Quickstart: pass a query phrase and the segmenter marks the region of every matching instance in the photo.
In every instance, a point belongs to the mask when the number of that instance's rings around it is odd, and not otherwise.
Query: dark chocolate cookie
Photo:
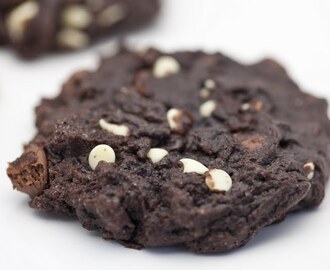
[[[8,173],[15,188],[31,195],[31,206],[39,210],[76,216],[86,229],[99,231],[105,239],[113,239],[127,246],[136,248],[181,245],[194,252],[222,252],[242,246],[265,226],[283,220],[289,212],[319,205],[324,197],[324,188],[329,175],[329,145],[330,125],[327,115],[327,102],[302,92],[279,64],[271,60],[265,60],[253,65],[242,65],[219,53],[183,52],[168,54],[151,49],[145,52],[137,53],[122,48],[119,54],[109,59],[103,59],[98,71],[82,71],[75,74],[64,86],[60,95],[54,99],[44,99],[36,111],[38,134],[26,147],[23,155],[9,166]]]
[[[0,3],[0,44],[4,42],[11,46],[22,56],[28,58],[33,58],[48,51],[78,50],[86,47],[96,40],[112,34],[119,33],[136,28],[149,22],[155,17],[159,9],[159,0],[46,0],[16,0],[10,1],[8,0]]]

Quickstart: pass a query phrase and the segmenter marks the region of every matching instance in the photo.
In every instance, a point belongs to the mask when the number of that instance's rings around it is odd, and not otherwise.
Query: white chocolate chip
[[[129,136],[130,132],[129,128],[127,126],[123,125],[119,125],[106,122],[104,119],[100,119],[99,122],[99,124],[101,127],[103,129],[118,136],[125,136],[125,137]]]
[[[205,88],[202,88],[199,93],[200,97],[204,99],[208,98],[209,97],[211,93],[209,89]]]
[[[315,169],[315,164],[312,162],[306,162],[308,163],[304,164],[304,169],[314,171]]]
[[[309,174],[308,172],[307,178],[308,180],[312,180],[314,176],[314,172],[310,172]]]
[[[90,11],[88,10],[86,6],[82,5],[70,5],[64,9],[61,15],[61,21],[63,26],[71,28],[80,29],[84,29],[90,25],[92,21],[92,15]]]
[[[107,145],[103,144],[95,146],[90,153],[88,161],[89,161],[89,165],[94,171],[100,161],[103,161],[109,163],[114,163],[115,161],[115,153],[111,147]]]
[[[170,56],[160,56],[156,61],[153,68],[153,75],[157,78],[163,78],[168,76],[174,74],[178,73],[180,70],[180,65],[176,59]]]
[[[27,1],[21,4],[11,11],[6,19],[6,24],[10,38],[14,41],[19,41],[23,39],[25,30],[26,28],[26,23],[36,17],[39,12],[39,6],[37,2],[35,1]]]
[[[171,108],[167,113],[167,118],[171,131],[181,134],[186,134],[190,128],[193,122],[193,120],[191,116],[188,112],[184,111],[175,108]]]
[[[218,169],[213,169],[209,170],[208,174],[205,179],[206,184],[210,190],[215,191],[227,191],[231,189],[232,185],[232,180],[228,173],[222,170]]]
[[[108,27],[113,25],[119,22],[124,19],[127,15],[127,11],[125,7],[121,4],[117,3],[109,6],[103,10],[97,15],[96,19],[96,23],[101,26],[104,27]]]
[[[171,130],[178,130],[180,128],[179,125],[178,119],[179,119],[182,113],[182,111],[178,109],[172,108],[167,113],[167,119]]]
[[[147,154],[147,156],[152,162],[153,163],[157,163],[163,159],[167,154],[168,156],[168,151],[164,150],[166,149],[158,148],[151,148]]]
[[[71,49],[80,49],[85,47],[88,46],[89,42],[90,42],[89,37],[88,35],[81,31],[68,28],[61,30],[57,35],[57,41],[60,46]]]
[[[200,94],[199,92],[200,97],[204,99],[208,98],[211,94],[211,90],[214,90],[216,86],[216,85],[215,81],[211,79],[208,79],[204,81],[204,87],[200,89]]]
[[[241,105],[241,111],[246,111],[250,110],[251,106],[249,103],[245,103]]]
[[[201,175],[207,172],[208,170],[208,168],[201,163],[195,160],[187,158],[183,158],[185,159],[181,159],[180,161],[183,165],[184,173],[194,173],[201,174]]]
[[[305,170],[307,173],[307,178],[308,180],[312,180],[313,176],[314,178],[315,164],[312,162],[308,162],[303,166]]]
[[[210,100],[204,103],[200,106],[200,115],[203,117],[210,117],[215,109],[217,104],[215,100]]]
[[[217,86],[216,85],[215,81],[211,79],[208,79],[204,81],[204,86],[208,89],[213,89]]]

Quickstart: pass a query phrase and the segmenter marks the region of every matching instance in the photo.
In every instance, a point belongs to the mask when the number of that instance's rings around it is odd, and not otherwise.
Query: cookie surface
[[[88,46],[95,41],[117,33],[123,33],[143,25],[149,22],[157,15],[159,8],[159,0],[142,0],[138,1],[132,0],[11,0],[6,0],[0,3],[0,44],[6,44],[12,47],[22,56],[26,58],[33,58],[46,52],[53,51],[61,51],[76,50],[84,48]]]
[[[105,239],[113,239],[126,246],[136,248],[181,245],[194,252],[224,252],[244,245],[265,226],[283,220],[289,212],[319,205],[324,197],[324,188],[329,175],[329,147],[330,125],[326,114],[327,102],[302,92],[276,61],[266,60],[253,65],[242,65],[221,54],[207,54],[203,52],[183,52],[167,54],[152,49],[138,53],[123,49],[118,55],[108,59],[103,59],[98,71],[82,71],[75,74],[65,84],[60,95],[54,99],[44,99],[36,111],[38,134],[26,147],[23,155],[9,166],[8,173],[15,188],[29,194],[32,199],[30,205],[39,210],[76,216],[86,229],[99,231]]]

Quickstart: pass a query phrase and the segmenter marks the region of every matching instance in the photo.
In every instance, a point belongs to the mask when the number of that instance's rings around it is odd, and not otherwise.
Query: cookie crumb
[[[203,117],[210,117],[215,109],[216,109],[217,104],[215,100],[211,100],[207,101],[200,106],[200,115]]]
[[[152,162],[153,163],[157,163],[161,161],[167,154],[168,156],[168,151],[164,149],[160,148],[151,148],[147,154],[147,156]]]
[[[122,136],[126,137],[130,135],[130,131],[128,127],[124,125],[119,125],[106,122],[104,119],[100,119],[99,122],[100,127],[105,130],[113,134],[118,136]]]
[[[308,180],[312,180],[314,176],[315,166],[316,165],[312,162],[307,162],[303,167],[307,173],[307,178]]]
[[[212,169],[210,170],[209,170],[208,174],[205,179],[206,184],[211,191],[227,191],[231,189],[232,185],[232,180],[228,173],[222,170],[218,169]]]
[[[63,26],[76,29],[84,29],[88,27],[91,24],[92,20],[92,15],[91,13],[86,6],[82,5],[68,5],[63,11],[61,15],[61,21]]]
[[[178,73],[180,70],[180,65],[176,59],[170,56],[160,56],[156,61],[153,68],[153,75],[157,78],[162,78]]]
[[[93,148],[89,155],[88,162],[89,160],[89,164],[93,171],[96,168],[100,161],[103,161],[109,163],[114,163],[116,158],[114,150],[109,146],[104,144],[100,144]]]
[[[60,31],[57,35],[57,39],[58,45],[59,45],[64,48],[71,49],[80,49],[84,48],[88,46],[90,42],[89,36],[85,33],[81,31],[69,28],[65,28]]]
[[[175,108],[171,108],[167,113],[167,119],[171,130],[175,132],[180,134],[184,134],[189,130],[191,126],[193,121],[191,116],[186,112]]]
[[[10,12],[6,20],[6,25],[10,38],[14,41],[21,41],[23,38],[25,33],[24,33],[27,26],[27,23],[37,16],[39,12],[39,4],[35,1],[26,1],[18,6]]]
[[[201,163],[195,160],[187,158],[183,158],[185,159],[181,159],[180,161],[183,165],[184,173],[194,173],[201,174],[201,175],[207,172],[208,170],[208,168]]]

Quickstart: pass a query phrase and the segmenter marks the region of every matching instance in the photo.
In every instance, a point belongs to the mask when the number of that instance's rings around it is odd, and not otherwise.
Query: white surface
[[[330,269],[330,260],[328,249],[330,241],[330,226],[329,221],[330,199],[329,195],[319,209],[292,215],[283,223],[266,228],[245,247],[224,255],[202,256],[193,255],[176,249],[160,249],[137,251],[124,248],[114,243],[104,241],[92,233],[86,231],[74,220],[39,214],[27,207],[27,196],[11,190],[11,186],[5,174],[6,162],[15,159],[21,152],[21,145],[32,137],[34,133],[33,123],[34,119],[33,108],[42,96],[53,96],[57,93],[62,82],[74,71],[83,67],[93,67],[97,64],[97,47],[90,50],[65,56],[50,57],[31,63],[25,63],[18,60],[6,50],[0,50],[0,179],[0,269],[98,269],[145,269],[240,269],[285,269],[290,266],[294,269]],[[132,43],[140,46],[153,44],[168,49],[199,48],[213,50],[220,50],[242,61],[255,61],[265,56],[272,56],[282,61],[301,86],[317,95],[330,98],[330,1],[304,0],[248,0],[165,0],[163,13],[156,26],[141,31],[130,36]]]

